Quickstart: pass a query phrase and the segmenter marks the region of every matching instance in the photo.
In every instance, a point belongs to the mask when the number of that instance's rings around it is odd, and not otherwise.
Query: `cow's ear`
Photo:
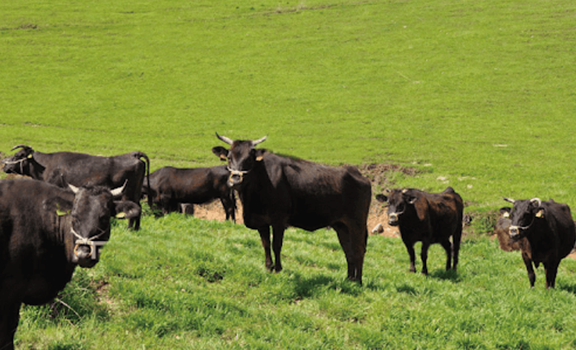
[[[266,149],[257,149],[255,155],[255,160],[258,161],[262,161],[267,151]]]
[[[42,205],[45,212],[52,213],[60,217],[65,216],[70,214],[72,209],[72,203],[64,200],[60,198],[48,198],[43,201]]]
[[[406,189],[402,190],[403,199],[409,204],[412,205],[418,200],[418,196],[414,194],[414,192],[409,189]]]
[[[509,207],[503,207],[499,209],[500,214],[505,218],[509,217],[510,216],[511,208]]]
[[[377,201],[384,203],[388,201],[388,197],[386,195],[382,194],[377,194],[376,197],[375,197]]]
[[[217,146],[212,148],[212,152],[217,156],[223,161],[226,161],[229,151],[225,148],[221,146]]]

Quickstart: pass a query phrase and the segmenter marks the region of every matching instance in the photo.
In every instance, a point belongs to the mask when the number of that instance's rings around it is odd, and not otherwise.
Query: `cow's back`
[[[38,155],[38,162],[46,167],[43,175],[44,181],[64,188],[68,183],[78,187],[86,187],[103,186],[109,188],[117,188],[126,185],[123,194],[123,200],[130,200],[138,203],[140,199],[146,171],[146,164],[139,159],[140,152],[135,151],[130,153],[111,157],[96,156],[87,154],[71,152],[61,152]]]
[[[278,200],[288,202],[289,224],[309,230],[313,230],[331,225],[335,222],[342,220],[354,220],[358,222],[366,221],[371,197],[371,186],[369,180],[363,177],[355,167],[332,167],[301,160],[272,155],[267,155],[274,158],[266,166],[272,181],[279,190],[275,194],[282,197]]]
[[[93,186],[102,185],[111,187],[109,175],[112,163],[109,157],[94,156],[87,154],[71,152],[58,152],[54,153],[38,155],[35,154],[35,158],[41,165],[45,166],[43,177],[46,182],[60,186],[64,186],[65,183],[69,183],[75,186]]]
[[[157,194],[170,196],[175,201],[180,202],[200,204],[221,197],[224,193],[229,193],[230,189],[226,186],[226,180],[229,174],[224,165],[220,167],[206,168],[184,168],[166,167],[156,170],[151,176],[151,187]]]
[[[463,217],[463,201],[460,195],[456,193],[451,187],[442,193],[424,193],[432,213],[432,220],[440,222],[455,221],[461,224]]]
[[[547,207],[547,212],[551,217],[546,219],[550,222],[553,217],[554,225],[549,225],[551,229],[555,229],[557,233],[559,241],[558,248],[558,252],[559,258],[564,258],[572,251],[576,242],[576,230],[574,221],[573,221],[570,209],[568,205],[551,201],[542,202],[543,206]]]

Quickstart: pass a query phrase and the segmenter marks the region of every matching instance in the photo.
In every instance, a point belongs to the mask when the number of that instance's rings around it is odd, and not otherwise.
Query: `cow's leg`
[[[402,239],[409,255],[410,261],[410,267],[409,271],[412,272],[416,272],[415,261],[415,255],[414,246],[414,242],[410,242],[406,240]]]
[[[366,249],[367,237],[368,233],[366,227],[362,227],[352,228],[342,223],[334,223],[332,226],[337,233],[339,241],[344,251],[347,260],[348,270],[348,279],[362,283],[363,263]]]
[[[137,231],[140,229],[141,215],[141,214],[137,216],[139,217],[129,219],[128,229],[129,227],[129,229],[133,227],[134,230]]]
[[[549,263],[544,263],[546,278],[546,288],[555,288],[555,279],[556,279],[559,262],[554,261]]]
[[[265,226],[265,227],[258,229],[261,238],[261,242],[265,252],[265,265],[270,271],[272,268],[272,261],[270,245],[270,233],[269,226]]]
[[[182,214],[189,215],[193,216],[195,211],[194,208],[194,204],[192,203],[179,203],[180,207],[180,210]]]
[[[122,196],[122,200],[127,201],[131,201],[137,204],[140,209],[140,213],[137,217],[129,218],[128,223],[128,229],[132,229],[136,231],[140,229],[141,216],[142,211],[142,207],[140,203],[140,195],[139,193],[137,198],[130,198],[126,196]]]
[[[536,280],[536,276],[533,268],[532,261],[528,255],[524,252],[522,252],[522,257],[526,267],[530,284],[531,288],[534,288],[535,280]]]
[[[428,275],[427,261],[428,255],[428,250],[430,246],[430,243],[426,240],[425,239],[422,243],[421,252],[421,258],[423,266],[422,269],[422,274]]]
[[[12,304],[6,305],[0,305],[0,349],[5,350],[13,350],[14,348],[13,342],[15,333],[17,328],[19,319],[19,315],[20,303],[17,302]]]
[[[365,224],[363,227],[360,227],[355,231],[359,234],[353,235],[352,240],[353,262],[355,273],[352,280],[356,281],[362,284],[363,264],[366,250],[368,235],[368,231]]]
[[[443,241],[442,240],[441,244],[444,249],[446,253],[447,258],[446,265],[446,270],[450,270],[452,266],[452,256],[453,252],[452,250],[452,246],[451,242],[447,239]]]
[[[273,225],[273,249],[275,258],[275,262],[274,267],[275,272],[279,272],[282,270],[281,257],[281,251],[283,243],[284,233],[285,229],[285,225]]]
[[[452,247],[452,252],[453,262],[452,267],[454,271],[457,271],[457,267],[459,260],[459,253],[461,241],[462,229],[460,226],[459,229],[453,236],[452,239],[453,240]]]
[[[225,212],[226,216],[226,220],[231,220],[236,223],[235,216],[235,211],[234,204],[232,200],[232,198],[226,197],[221,197],[220,200]]]
[[[352,252],[349,232],[347,227],[341,223],[332,224],[332,228],[336,231],[339,242],[344,252],[347,261],[348,271],[347,275],[348,279],[353,280],[355,279],[355,275],[356,269],[354,265],[354,261],[352,256]]]

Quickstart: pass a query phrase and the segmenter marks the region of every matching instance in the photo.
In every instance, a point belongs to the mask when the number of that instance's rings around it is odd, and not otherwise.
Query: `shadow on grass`
[[[322,293],[327,290],[334,290],[340,293],[355,296],[362,294],[363,289],[361,285],[356,282],[350,281],[346,279],[334,278],[327,275],[303,276],[298,274],[295,277],[295,281],[294,292],[301,298],[308,298],[320,293]]]
[[[437,270],[428,275],[430,276],[428,277],[449,281],[455,283],[460,283],[462,279],[455,270]]]
[[[576,283],[569,283],[561,282],[563,283],[559,283],[556,285],[556,289],[568,292],[573,294],[576,295]]]

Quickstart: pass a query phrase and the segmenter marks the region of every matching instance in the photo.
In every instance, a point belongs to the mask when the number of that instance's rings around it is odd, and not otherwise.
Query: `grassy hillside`
[[[576,3],[561,0],[411,1],[213,1],[145,0],[109,1],[0,1],[0,153],[9,154],[12,146],[23,143],[45,152],[68,150],[109,156],[138,149],[150,155],[153,169],[168,165],[192,167],[220,164],[209,149],[219,143],[213,133],[241,139],[269,138],[262,146],[281,153],[330,164],[392,163],[419,169],[417,175],[389,174],[396,186],[438,191],[451,184],[467,201],[466,211],[491,211],[505,204],[500,197],[553,199],[576,206],[576,182],[573,163],[576,102]],[[158,220],[145,216],[141,232],[126,232],[124,223],[116,226],[102,259],[94,270],[79,270],[54,308],[24,308],[17,336],[19,349],[316,349],[576,349],[575,261],[561,263],[556,290],[544,291],[542,267],[537,272],[536,288],[531,291],[519,253],[503,253],[491,239],[472,236],[464,242],[458,274],[444,273],[443,249],[434,245],[429,258],[430,277],[408,273],[408,258],[400,240],[370,236],[362,288],[345,280],[345,258],[332,231],[305,232],[291,229],[287,232],[283,258],[285,270],[279,274],[266,273],[258,235],[244,227],[172,215]]]
[[[497,208],[502,195],[518,198],[538,196],[573,203],[575,198],[572,158],[574,139],[576,33],[574,26],[576,3],[561,1],[395,1],[263,1],[243,3],[235,1],[140,1],[32,2],[17,0],[0,4],[0,72],[1,84],[0,149],[6,153],[14,144],[27,143],[42,151],[74,150],[109,155],[140,149],[153,158],[153,168],[168,165],[191,166],[218,164],[209,148],[218,143],[213,132],[240,139],[270,136],[263,146],[276,151],[330,164],[393,163],[418,167],[427,171],[419,177],[406,179],[397,184],[441,191],[449,183],[475,208]]]

